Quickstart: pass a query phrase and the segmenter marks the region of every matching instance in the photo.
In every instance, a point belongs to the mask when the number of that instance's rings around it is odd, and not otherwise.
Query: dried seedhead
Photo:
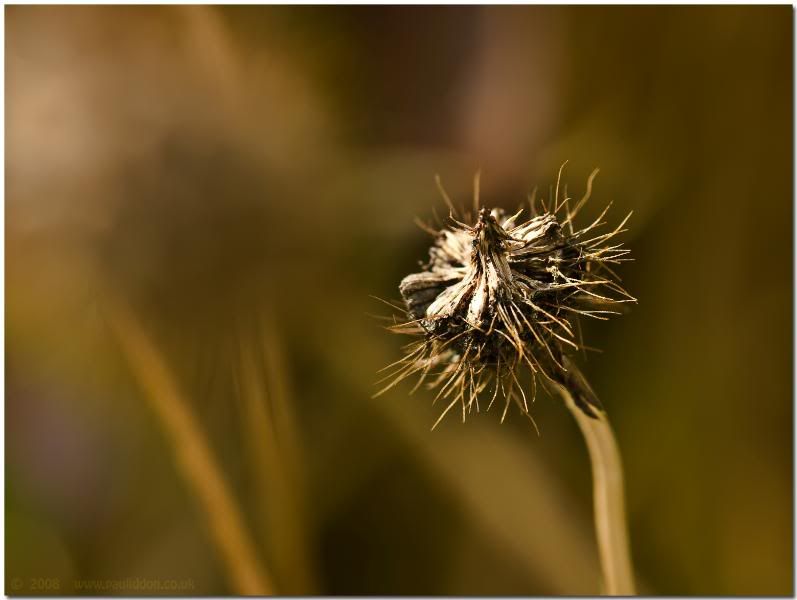
[[[553,200],[537,212],[533,196],[529,200],[532,217],[521,221],[522,209],[509,217],[502,209],[489,209],[479,206],[479,174],[474,181],[473,213],[460,217],[438,180],[438,185],[449,210],[449,217],[439,230],[425,227],[435,238],[422,271],[405,277],[398,286],[405,304],[403,319],[388,329],[419,338],[407,346],[404,358],[384,369],[393,369],[382,381],[390,381],[380,394],[410,375],[420,375],[414,390],[429,378],[428,387],[439,388],[436,399],[451,399],[435,425],[459,402],[463,417],[475,407],[479,411],[479,398],[484,392],[489,398],[488,411],[500,393],[505,400],[502,422],[512,401],[529,417],[528,402],[517,375],[522,366],[531,371],[532,401],[536,394],[537,377],[568,389],[579,408],[594,418],[603,407],[566,353],[584,348],[577,319],[582,316],[603,319],[617,313],[617,304],[636,301],[620,285],[610,266],[627,260],[628,251],[612,241],[628,220],[630,213],[615,229],[599,235],[594,231],[601,226],[609,205],[592,224],[575,230],[573,221],[590,196],[595,170],[588,179],[586,194],[572,206],[566,192],[559,201],[560,168]]]

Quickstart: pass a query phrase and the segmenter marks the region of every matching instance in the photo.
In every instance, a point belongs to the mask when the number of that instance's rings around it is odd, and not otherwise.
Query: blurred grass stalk
[[[563,388],[559,388],[565,403],[577,422],[588,448],[592,468],[595,527],[606,595],[635,595],[634,579],[625,516],[622,464],[619,451],[613,432],[606,416],[601,413],[598,418],[589,417],[576,405],[571,395]]]
[[[308,542],[301,484],[301,463],[294,419],[288,399],[287,384],[277,337],[271,333],[273,321],[264,315],[263,326],[254,329],[263,335],[256,339],[260,342],[261,358],[245,327],[238,333],[239,355],[236,383],[241,404],[241,425],[248,446],[252,472],[259,501],[265,518],[263,539],[271,549],[271,563],[280,588],[285,594],[312,595],[315,591]]]
[[[177,468],[200,503],[207,517],[213,539],[224,562],[231,587],[238,595],[274,595],[271,577],[257,558],[255,548],[244,525],[241,513],[202,432],[163,357],[129,308],[119,301],[110,301],[106,312],[108,320],[135,377],[143,389],[153,411],[172,445]]]
[[[439,475],[439,480],[451,489],[469,515],[474,528],[499,548],[505,548],[507,560],[531,566],[532,578],[552,595],[591,595],[600,576],[581,524],[572,515],[569,499],[556,479],[547,470],[545,464],[520,441],[502,431],[491,428],[475,428],[464,437],[455,429],[437,429],[433,438],[428,435],[428,428],[421,425],[416,413],[407,402],[386,402],[378,404],[416,451],[423,456]]]

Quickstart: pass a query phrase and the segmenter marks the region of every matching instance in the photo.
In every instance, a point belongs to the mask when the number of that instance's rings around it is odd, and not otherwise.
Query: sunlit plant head
[[[536,395],[537,379],[567,388],[583,413],[595,418],[603,408],[568,355],[583,348],[578,320],[581,316],[605,320],[622,303],[636,301],[622,287],[612,267],[628,259],[628,251],[615,241],[631,214],[613,229],[601,233],[609,204],[592,223],[578,229],[573,222],[589,198],[597,170],[590,175],[584,196],[576,202],[560,192],[561,168],[551,202],[529,200],[529,206],[511,215],[499,208],[488,209],[480,204],[478,173],[475,179],[472,210],[458,212],[438,180],[438,186],[450,212],[448,218],[437,227],[423,226],[435,238],[420,272],[407,275],[398,285],[404,303],[402,320],[389,329],[417,338],[405,347],[405,356],[385,369],[390,370],[380,394],[409,376],[419,376],[415,389],[424,383],[438,390],[435,400],[442,399],[449,402],[435,425],[457,404],[461,405],[463,420],[473,409],[480,410],[480,398],[490,408],[499,396],[505,401],[502,422],[512,402],[529,418],[529,400],[517,376],[522,368],[531,372],[531,401]]]

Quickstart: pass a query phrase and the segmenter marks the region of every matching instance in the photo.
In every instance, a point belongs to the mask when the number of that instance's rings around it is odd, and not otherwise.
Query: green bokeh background
[[[632,545],[641,592],[673,595],[793,594],[792,248],[793,16],[791,7],[9,7],[6,11],[6,593],[30,593],[33,578],[58,579],[60,593],[75,594],[75,580],[140,578],[191,580],[193,595],[232,592],[201,510],[172,461],[171,447],[106,323],[105,290],[125,298],[168,362],[221,463],[281,593],[368,594],[588,594],[600,591],[587,456],[575,424],[559,401],[540,395],[533,409],[540,436],[516,412],[501,426],[499,410],[428,431],[438,412],[426,390],[408,397],[409,382],[372,401],[377,369],[399,357],[401,341],[370,316],[390,311],[369,296],[397,298],[397,282],[424,258],[429,239],[412,221],[442,208],[432,178],[438,172],[457,201],[468,203],[473,173],[482,168],[482,201],[511,209],[536,185],[547,191],[563,161],[570,196],[580,197],[591,169],[601,167],[584,221],[611,201],[610,224],[634,210],[625,239],[636,261],[621,268],[625,285],[640,301],[623,318],[583,325],[589,345],[602,349],[581,364],[610,413],[624,455]],[[281,464],[294,483],[304,537],[289,554],[274,528],[285,508],[271,485],[285,474],[259,468],[248,441],[238,379],[242,347],[263,358],[262,385],[286,399],[294,415],[296,448]]]

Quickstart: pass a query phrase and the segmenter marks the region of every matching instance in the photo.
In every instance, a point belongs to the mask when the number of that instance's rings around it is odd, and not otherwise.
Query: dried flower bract
[[[635,301],[620,285],[610,266],[627,260],[628,251],[613,239],[622,230],[630,215],[615,228],[605,233],[598,233],[609,207],[593,222],[581,229],[574,228],[574,219],[589,198],[596,169],[589,178],[585,195],[571,206],[571,198],[559,198],[559,179],[550,204],[543,203],[539,212],[530,197],[531,218],[522,219],[523,209],[510,216],[503,211],[479,206],[479,177],[475,177],[473,211],[460,216],[440,184],[440,190],[449,209],[449,217],[439,230],[425,227],[435,238],[423,271],[406,276],[398,286],[405,304],[403,320],[390,327],[392,331],[418,337],[406,347],[405,357],[385,369],[393,369],[383,380],[389,382],[380,394],[408,376],[419,375],[416,387],[427,381],[429,388],[439,388],[436,398],[449,401],[437,424],[454,405],[461,404],[463,419],[485,395],[489,409],[499,395],[505,400],[502,422],[512,401],[528,416],[528,400],[518,378],[521,367],[531,372],[531,400],[535,397],[537,377],[568,389],[579,407],[589,416],[596,417],[602,406],[567,353],[583,348],[577,323],[580,316],[604,319],[610,314],[618,314],[617,304]]]

